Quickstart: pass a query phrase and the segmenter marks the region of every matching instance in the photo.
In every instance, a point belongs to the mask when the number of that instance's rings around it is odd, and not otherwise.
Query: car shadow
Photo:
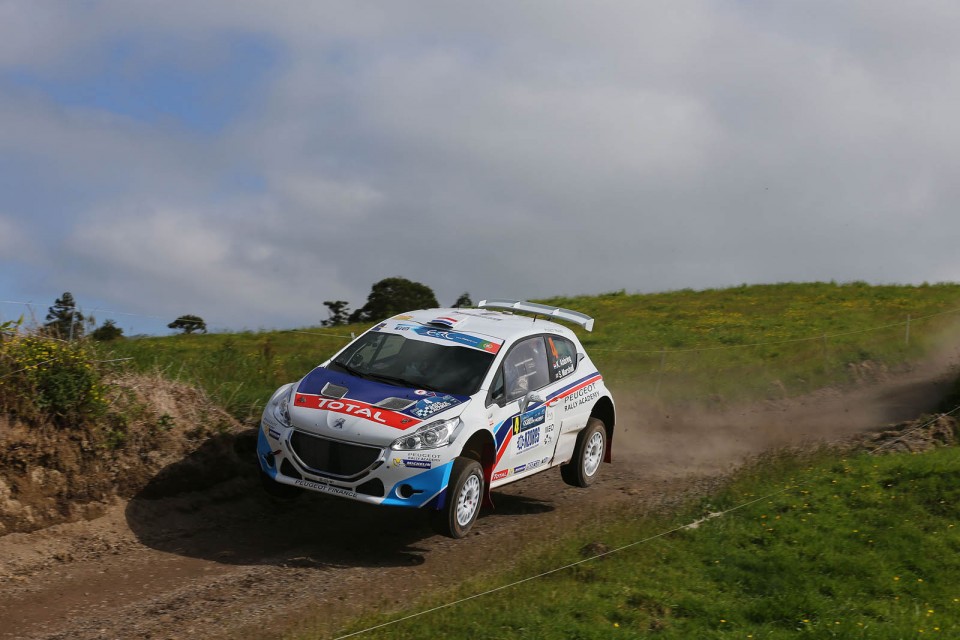
[[[189,456],[160,470],[152,479],[128,501],[125,511],[126,523],[142,544],[161,551],[223,563],[253,565],[263,564],[298,567],[408,566],[425,562],[420,542],[435,535],[424,512],[408,509],[378,507],[306,491],[292,501],[280,501],[265,494],[260,485],[255,454],[256,431],[214,436]]]
[[[423,510],[376,506],[306,491],[293,500],[281,501],[266,494],[261,488],[255,455],[256,430],[211,437],[192,454],[160,470],[129,501],[125,510],[126,523],[141,543],[159,551],[226,564],[247,565],[271,565],[301,568],[392,567],[423,564],[431,546],[423,542],[437,535],[430,526],[429,513]],[[554,510],[550,503],[530,497],[494,491],[495,510],[484,509],[480,518],[543,513]]]
[[[481,513],[481,517],[498,516],[512,516],[547,513],[552,511],[556,508],[552,503],[539,499],[517,494],[503,493],[495,489],[492,496],[494,509],[485,508]]]

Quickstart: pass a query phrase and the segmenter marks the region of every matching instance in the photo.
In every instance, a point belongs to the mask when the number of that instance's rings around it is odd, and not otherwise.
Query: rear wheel
[[[607,435],[604,424],[601,420],[591,417],[583,430],[579,434],[571,461],[567,464],[560,467],[562,477],[565,482],[573,486],[584,487],[591,485],[599,474],[599,469],[605,453]]]
[[[459,456],[454,461],[447,489],[447,499],[443,508],[432,513],[433,524],[438,533],[454,538],[462,538],[468,533],[478,516],[484,493],[484,480],[482,466],[475,460]]]

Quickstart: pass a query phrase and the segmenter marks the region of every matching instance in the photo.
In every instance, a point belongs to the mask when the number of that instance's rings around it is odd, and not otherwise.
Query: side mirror
[[[545,399],[538,391],[533,391],[526,394],[520,401],[520,414],[525,413],[528,406],[534,403],[541,403],[545,401]]]

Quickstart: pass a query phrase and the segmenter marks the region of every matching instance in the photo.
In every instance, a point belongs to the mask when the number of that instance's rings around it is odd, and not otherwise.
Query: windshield
[[[371,332],[362,336],[330,363],[329,368],[349,373],[356,376],[382,381],[399,386],[445,392],[457,395],[471,395],[476,392],[495,355],[478,349],[453,345],[449,346],[405,337],[398,334]]]

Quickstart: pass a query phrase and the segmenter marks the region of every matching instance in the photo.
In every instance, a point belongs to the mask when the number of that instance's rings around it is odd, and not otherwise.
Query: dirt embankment
[[[305,620],[334,634],[344,620],[359,614],[403,608],[419,596],[455,586],[466,577],[509,566],[517,553],[551,544],[557,537],[614,509],[662,510],[717,486],[733,468],[772,448],[848,439],[932,411],[956,379],[954,351],[948,359],[904,372],[883,372],[846,391],[828,390],[803,398],[727,408],[665,408],[642,398],[620,395],[614,463],[603,467],[601,479],[587,491],[565,486],[553,470],[495,492],[496,510],[484,513],[470,536],[459,542],[434,535],[420,512],[373,508],[323,495],[306,495],[292,504],[277,505],[266,498],[257,485],[252,433],[233,423],[201,433],[192,432],[203,419],[217,424],[218,414],[201,416],[189,389],[133,381],[137,401],[150,404],[140,435],[129,434],[125,453],[103,452],[59,469],[39,438],[25,449],[38,466],[68,476],[99,468],[106,483],[122,481],[122,488],[100,494],[91,513],[58,501],[52,472],[43,470],[39,487],[49,486],[49,494],[33,508],[35,527],[44,508],[76,520],[26,533],[0,535],[0,638],[274,638]],[[946,419],[933,423],[926,436],[912,431],[904,446],[915,447],[956,436],[956,424]],[[892,441],[913,428],[900,426],[868,447]]]
[[[208,487],[240,472],[237,456],[230,456],[236,434],[243,432],[243,427],[227,413],[215,407],[195,388],[156,376],[127,375],[110,383],[112,410],[108,420],[95,427],[66,429],[48,425],[27,425],[10,422],[0,416],[0,534],[31,531],[56,524],[97,517],[117,498],[131,498],[150,484],[157,490],[185,490],[191,486]],[[179,468],[176,478],[163,470],[189,456],[197,462],[189,468]]]

